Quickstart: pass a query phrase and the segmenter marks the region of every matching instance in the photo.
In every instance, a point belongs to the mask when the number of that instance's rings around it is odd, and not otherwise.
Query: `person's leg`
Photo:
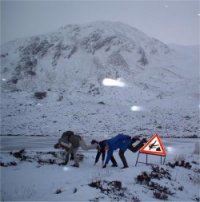
[[[112,167],[117,167],[118,166],[116,161],[113,155],[112,154],[111,161],[112,163]]]
[[[73,148],[72,152],[74,157],[74,165],[72,166],[79,167],[79,159],[77,155],[78,148]]]
[[[87,145],[85,141],[81,136],[80,144],[81,148],[85,150],[96,149],[98,145],[97,143],[89,145]]]
[[[69,151],[66,151],[65,158],[64,165],[68,165],[67,164],[69,160],[69,155],[70,155]]]
[[[123,168],[128,168],[128,165],[126,159],[124,155],[125,152],[121,150],[119,150],[119,155],[122,162],[124,166]]]
[[[128,148],[129,150],[133,152],[138,152],[136,151],[140,150],[140,148],[142,148],[147,141],[145,140],[147,139],[142,139],[136,146],[132,146],[132,143]]]
[[[65,158],[64,165],[68,165],[67,164],[69,160],[70,154],[72,154],[73,150],[73,148],[71,147],[67,147],[69,148],[65,147]]]
[[[128,148],[129,150],[135,153],[136,152],[141,148],[139,148],[135,147],[137,146],[133,147],[131,144]]]
[[[70,160],[74,160],[74,154],[72,152],[71,155]]]

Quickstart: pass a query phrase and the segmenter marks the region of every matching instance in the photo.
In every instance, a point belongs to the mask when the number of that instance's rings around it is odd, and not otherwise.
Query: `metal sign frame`
[[[149,164],[153,164],[152,163],[148,163],[148,155],[153,155],[160,156],[161,158],[161,165],[164,165],[166,158],[166,151],[158,134],[154,134],[148,142],[139,150],[135,166],[137,166],[137,163],[143,163],[147,165]],[[154,139],[158,140],[159,144],[159,145],[161,148],[161,152],[159,151],[154,151],[146,150],[144,149],[150,145],[150,144]],[[146,154],[146,162],[141,162],[137,161],[139,160],[140,153],[145,154]],[[163,159],[164,156],[164,161]]]

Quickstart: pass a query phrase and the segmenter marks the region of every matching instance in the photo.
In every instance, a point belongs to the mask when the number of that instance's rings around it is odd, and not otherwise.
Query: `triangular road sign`
[[[139,152],[147,154],[151,154],[155,155],[166,156],[166,151],[159,136],[157,135],[159,134],[154,134],[150,140],[139,150]]]

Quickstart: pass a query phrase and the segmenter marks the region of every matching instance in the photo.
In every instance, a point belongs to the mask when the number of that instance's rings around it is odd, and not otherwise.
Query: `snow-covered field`
[[[151,135],[154,133],[158,133],[162,136],[173,137],[199,137],[199,126],[198,109],[196,105],[192,105],[184,109],[184,99],[180,105],[170,107],[162,107],[156,106],[152,107],[152,103],[148,104],[147,101],[140,111],[135,111],[131,110],[132,104],[114,102],[110,102],[103,97],[88,97],[84,100],[81,93],[76,95],[78,99],[74,98],[70,98],[67,94],[63,95],[63,100],[57,101],[59,93],[53,92],[48,92],[47,98],[40,100],[34,98],[32,93],[2,93],[1,101],[2,101],[1,111],[3,119],[2,120],[2,127],[1,131],[2,135],[35,135],[60,136],[63,131],[70,130],[75,131],[81,134],[94,137],[95,136],[111,137],[120,132],[124,132],[130,135],[137,135],[141,134],[146,135]],[[140,106],[139,102],[136,106]]]
[[[4,162],[4,167],[1,168],[1,201],[160,201],[159,197],[171,201],[199,201],[200,174],[199,159],[199,155],[195,146],[197,139],[185,138],[168,138],[162,139],[167,150],[167,157],[164,165],[160,165],[160,157],[149,155],[148,158],[149,163],[153,163],[154,167],[145,164],[139,163],[135,167],[137,153],[133,153],[128,150],[125,154],[128,160],[129,168],[121,170],[122,164],[118,156],[118,152],[114,153],[119,166],[115,168],[109,166],[105,169],[102,168],[101,162],[94,166],[94,159],[96,154],[96,150],[86,151],[79,150],[85,156],[78,169],[71,166],[73,162],[69,162],[67,166],[59,165],[63,160],[62,151],[53,149],[53,144],[56,138],[50,138],[45,146],[45,137],[24,137],[24,149],[32,140],[33,144],[40,142],[37,148],[25,149],[21,157],[16,158],[13,154],[23,148],[17,141],[18,137],[2,137],[4,148],[1,148],[1,162]],[[141,175],[144,171],[148,175],[152,174],[149,182],[143,181],[139,181],[138,175]],[[139,160],[145,162],[145,154],[140,154]],[[180,165],[172,168],[169,163],[174,164],[177,160]],[[184,167],[188,162],[191,168]],[[11,143],[10,150],[13,153],[8,152],[10,143]],[[16,161],[16,165],[8,165],[12,163]],[[181,167],[181,161],[185,162]],[[156,171],[152,173],[152,169]],[[15,150],[13,149],[15,144]]]

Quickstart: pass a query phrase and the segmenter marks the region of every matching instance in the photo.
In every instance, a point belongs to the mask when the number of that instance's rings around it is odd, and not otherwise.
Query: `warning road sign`
[[[159,134],[154,134],[152,138],[139,150],[140,153],[151,154],[155,155],[166,156],[166,151],[159,136],[157,135]]]

